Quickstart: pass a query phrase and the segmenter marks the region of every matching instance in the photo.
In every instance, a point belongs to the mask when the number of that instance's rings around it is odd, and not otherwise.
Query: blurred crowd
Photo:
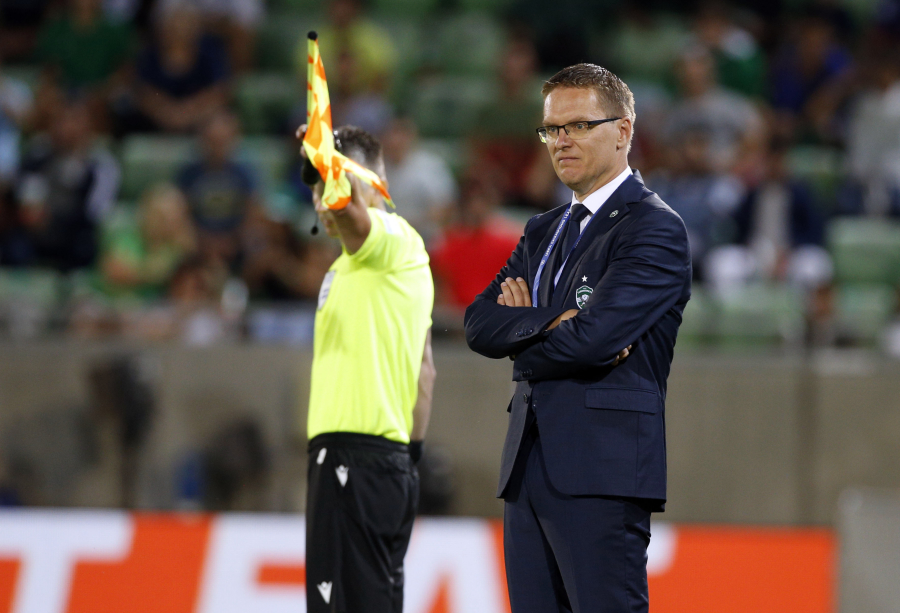
[[[312,309],[321,280],[337,253],[334,242],[309,234],[314,215],[300,175],[294,128],[305,119],[306,30],[317,29],[330,86],[335,124],[357,124],[381,137],[391,193],[401,213],[421,232],[431,255],[437,288],[436,330],[458,330],[461,312],[507,260],[529,215],[566,203],[572,195],[558,182],[534,130],[541,122],[540,82],[563,66],[585,60],[607,66],[623,78],[635,93],[637,118],[631,165],[686,222],[691,242],[697,295],[725,302],[750,287],[776,287],[791,294],[801,307],[806,341],[823,345],[841,343],[840,306],[879,297],[880,322],[895,320],[900,271],[900,241],[892,218],[900,218],[900,0],[636,3],[574,1],[549,11],[540,0],[371,0],[280,0],[266,5],[260,0],[13,0],[0,7],[0,315],[9,333],[27,338],[49,328],[85,338],[109,335],[206,343],[241,337],[309,341]],[[875,253],[876,271],[860,271],[843,261],[848,243],[860,253]],[[135,151],[155,142],[167,172],[157,173]],[[870,252],[868,227],[884,229]]]

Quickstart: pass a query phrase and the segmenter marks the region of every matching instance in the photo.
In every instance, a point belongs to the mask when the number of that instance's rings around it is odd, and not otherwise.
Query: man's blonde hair
[[[632,123],[632,136],[636,117],[634,106],[634,97],[629,87],[616,75],[607,69],[597,65],[588,63],[580,63],[568,67],[561,70],[543,84],[542,94],[545,98],[552,91],[560,87],[594,90],[601,107],[612,116],[627,117]]]

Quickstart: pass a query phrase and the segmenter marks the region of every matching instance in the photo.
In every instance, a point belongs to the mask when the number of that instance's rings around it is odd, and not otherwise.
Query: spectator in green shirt
[[[115,292],[125,290],[134,291],[147,299],[161,296],[178,267],[196,251],[196,237],[185,198],[179,189],[172,185],[163,184],[149,189],[143,196],[136,219],[120,219],[107,227],[101,266],[106,289]]]
[[[101,89],[108,86],[112,77],[122,70],[131,59],[133,48],[133,32],[127,25],[111,23],[104,17],[100,0],[70,0],[65,11],[57,17],[46,22],[40,34],[37,52],[39,59],[53,72],[58,84],[66,88],[78,88]]]

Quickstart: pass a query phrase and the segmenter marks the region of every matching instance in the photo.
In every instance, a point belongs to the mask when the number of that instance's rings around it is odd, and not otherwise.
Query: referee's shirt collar
[[[585,218],[582,222],[581,229],[582,231],[591,217],[596,214],[609,198],[628,177],[632,175],[632,169],[627,165],[625,170],[613,179],[586,197],[582,204],[590,211],[590,215]],[[575,203],[579,202],[573,191],[572,202]]]

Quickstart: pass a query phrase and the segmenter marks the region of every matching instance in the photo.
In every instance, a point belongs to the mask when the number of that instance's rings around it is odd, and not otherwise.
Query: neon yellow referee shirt
[[[426,334],[431,325],[434,291],[428,256],[421,237],[402,217],[370,207],[371,230],[361,248],[353,255],[343,251],[327,273],[320,291],[315,322],[314,350],[307,432],[309,439],[326,432],[347,432],[377,435],[402,443],[409,443]]]

